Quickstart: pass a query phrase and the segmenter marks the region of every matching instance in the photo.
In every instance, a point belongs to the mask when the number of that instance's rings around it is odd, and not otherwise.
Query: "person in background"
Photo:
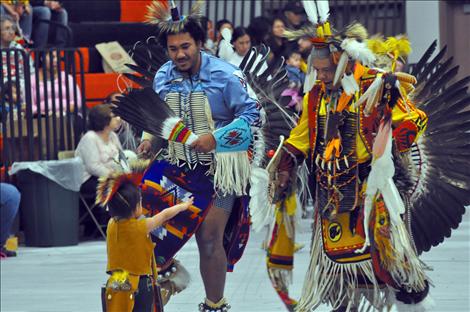
[[[8,15],[13,19],[17,29],[19,37],[23,37],[24,40],[29,43],[31,40],[32,27],[33,19],[32,8],[28,0],[1,0],[0,11],[0,15]]]
[[[286,55],[286,68],[289,81],[289,88],[281,94],[286,95],[293,97],[287,107],[294,110],[298,113],[302,110],[303,85],[305,80],[305,74],[300,70],[301,58],[301,53],[297,50],[290,50]]]
[[[45,48],[49,41],[56,47],[65,47],[67,43],[68,37],[67,30],[63,27],[68,25],[68,14],[59,1],[39,0],[30,0],[33,10],[33,15],[34,29],[32,36],[34,47],[39,48]],[[45,22],[40,22],[40,20],[53,21],[51,22],[57,23],[62,26],[52,26],[51,30],[55,28],[55,35],[54,35],[54,31],[50,32],[50,24]],[[50,34],[55,36],[50,39]]]
[[[238,67],[241,63],[243,59],[250,49],[251,47],[251,39],[246,28],[242,27],[236,27],[232,35],[230,39],[227,32],[228,31],[223,31],[224,39],[220,43],[219,56],[227,61],[233,65]],[[228,42],[230,40],[230,45]]]
[[[212,22],[207,17],[203,16],[202,18],[201,16],[201,24],[206,33],[206,37],[207,37],[206,41],[203,46],[203,50],[212,55],[216,55],[216,44],[213,39],[214,39],[213,25]]]
[[[114,116],[111,105],[105,104],[94,106],[89,112],[89,130],[81,139],[75,151],[75,156],[80,158],[84,164],[83,182],[79,192],[86,195],[95,194],[98,183],[98,178],[102,176],[106,176],[123,168],[123,162],[125,162],[125,157],[122,151],[122,148],[117,135],[114,131],[119,128],[121,122],[120,117]],[[89,219],[84,222],[84,237],[96,235],[95,226]],[[95,215],[101,225],[106,223],[109,216],[105,210],[96,209]],[[83,206],[80,214],[86,213]],[[94,195],[93,200],[89,202],[94,204]]]
[[[15,186],[7,183],[0,183],[0,226],[0,258],[11,257],[16,256],[16,252],[7,250],[4,246],[10,234],[11,228],[18,211],[21,197],[20,193]]]
[[[24,50],[23,46],[16,42],[15,38],[19,30],[16,22],[13,16],[5,14],[0,15],[1,37],[1,49],[20,49]]]
[[[233,27],[234,28],[232,24],[229,20],[225,19],[221,20],[217,21],[216,25],[215,44],[216,56],[219,56],[220,42],[223,38],[222,33],[224,29],[228,29],[232,35],[233,31]]]
[[[229,62],[238,67],[245,56],[251,48],[251,39],[249,33],[245,27],[237,27],[234,31],[231,42],[233,46],[236,53],[233,57]]]
[[[222,37],[221,33],[223,29],[227,28],[231,30],[232,33],[234,28],[232,23],[227,19],[222,19],[216,22],[216,38],[217,42],[221,42],[219,41],[223,38]]]
[[[289,1],[285,6],[283,12],[283,17],[286,30],[299,30],[303,27],[304,23],[304,18],[305,12],[302,5],[300,1]],[[297,41],[286,41],[286,49],[290,50],[294,49],[298,49],[298,45]]]
[[[2,75],[4,84],[9,84],[13,90],[16,86],[16,85],[19,80],[19,87],[10,98],[16,98],[15,102],[21,107],[23,107],[25,96],[25,60],[22,53],[23,53],[24,49],[19,43],[15,42],[15,34],[17,30],[16,24],[12,17],[8,15],[2,15],[0,18],[0,23],[1,35],[0,48],[5,49],[9,49],[10,51],[2,50],[1,54],[2,60]],[[31,73],[35,72],[32,59],[29,56],[29,68]],[[18,57],[14,56],[18,53]]]
[[[271,50],[274,59],[278,59],[285,54],[285,50],[287,46],[287,39],[283,37],[285,29],[285,25],[283,19],[280,17],[275,17],[271,24],[270,35],[268,41],[267,39],[267,44]]]
[[[284,16],[284,23],[286,28],[289,29],[297,30],[301,28],[304,20],[304,14],[305,12],[303,7],[300,1],[288,1],[283,10]]]
[[[301,88],[303,86],[305,79],[305,74],[300,70],[301,60],[301,55],[299,51],[297,50],[290,50],[285,54],[286,58],[286,68],[288,76],[289,81],[293,84],[293,87]]]
[[[137,156],[134,152],[137,148],[140,143],[140,138],[142,130],[136,129],[130,125],[130,124],[123,120],[121,120],[121,125],[116,131],[118,137],[123,149],[124,149],[124,153],[128,159],[137,158]],[[118,92],[112,92],[104,100],[103,104],[113,105],[112,103],[122,94]]]
[[[266,17],[263,16],[253,17],[247,29],[251,39],[252,46],[258,46],[263,44],[267,44],[270,35],[271,29],[271,21]]]
[[[82,101],[80,89],[78,85],[74,84],[73,76],[60,69],[61,62],[58,59],[57,51],[49,51],[45,52],[38,52],[38,68],[37,70],[38,82],[35,75],[31,75],[31,86],[32,108],[33,114],[46,114],[51,115],[54,111],[58,117],[62,106],[62,114],[66,114],[69,107],[71,113],[77,110],[80,111]],[[69,91],[67,95],[67,88]]]
[[[75,156],[80,158],[83,162],[85,168],[81,190],[84,192],[95,192],[98,179],[101,176],[106,176],[120,168],[120,154],[122,148],[117,135],[114,131],[119,128],[121,121],[120,117],[116,116],[112,113],[112,107],[108,104],[101,104],[90,109],[88,119],[88,125],[89,129],[81,139],[75,151]]]

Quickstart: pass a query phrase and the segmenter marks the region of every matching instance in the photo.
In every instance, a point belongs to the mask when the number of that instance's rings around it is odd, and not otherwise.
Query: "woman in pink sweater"
[[[33,114],[40,113],[44,115],[51,115],[54,111],[58,117],[61,113],[60,109],[62,106],[62,114],[66,115],[69,106],[70,112],[80,109],[82,100],[80,89],[74,82],[73,76],[60,69],[60,62],[58,62],[57,51],[41,52],[38,55],[39,66],[37,76],[31,75],[32,105],[32,110]],[[67,95],[67,89],[69,90]]]

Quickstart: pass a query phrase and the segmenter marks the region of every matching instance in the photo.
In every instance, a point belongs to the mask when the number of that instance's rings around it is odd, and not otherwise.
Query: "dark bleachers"
[[[73,23],[100,21],[120,21],[120,0],[63,0],[62,3],[68,12],[69,22]]]
[[[114,41],[118,41],[123,46],[132,46],[137,41],[146,39],[155,33],[155,27],[147,24],[139,23],[104,22],[100,21],[98,22],[92,22],[70,23],[73,35],[73,46],[80,47],[92,47],[99,43]]]
[[[69,25],[73,34],[73,39],[72,46],[77,47],[92,47],[98,43],[114,41],[118,41],[123,46],[130,46],[139,40],[144,40],[154,33],[155,28],[143,22],[147,4],[151,2],[150,0],[69,0],[63,0],[63,6],[68,10],[69,20]]]

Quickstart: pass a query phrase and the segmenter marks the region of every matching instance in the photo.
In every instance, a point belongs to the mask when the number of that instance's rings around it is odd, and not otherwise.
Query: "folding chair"
[[[82,216],[81,216],[79,220],[79,225],[89,216],[90,216],[97,229],[103,238],[106,239],[106,235],[102,228],[106,228],[107,224],[100,224],[94,213],[93,213],[95,209],[100,209],[99,205],[94,202],[95,197],[95,193],[86,193],[80,192],[79,197],[81,202],[86,209],[86,213]],[[73,158],[74,156],[74,150],[68,150],[66,151],[58,151],[58,160]]]
[[[106,235],[103,229],[104,228],[106,228],[107,224],[100,224],[93,212],[95,210],[100,208],[99,204],[94,203],[95,195],[96,194],[88,193],[83,193],[81,192],[79,196],[80,199],[87,211],[79,220],[79,224],[80,224],[87,218],[88,214],[92,219],[97,229],[100,233],[102,237],[106,240]],[[88,204],[90,200],[94,200],[92,204]]]

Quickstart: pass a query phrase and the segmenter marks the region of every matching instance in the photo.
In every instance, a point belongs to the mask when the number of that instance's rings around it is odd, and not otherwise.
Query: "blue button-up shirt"
[[[255,125],[259,120],[259,112],[255,99],[249,97],[246,87],[244,76],[240,69],[220,59],[203,52],[201,52],[201,64],[200,71],[194,75],[190,77],[179,72],[173,62],[169,61],[162,66],[156,74],[153,84],[153,88],[163,100],[169,92],[177,92],[188,96],[190,92],[199,91],[203,91],[207,95],[216,129],[225,126],[237,118],[243,119],[250,125]]]

